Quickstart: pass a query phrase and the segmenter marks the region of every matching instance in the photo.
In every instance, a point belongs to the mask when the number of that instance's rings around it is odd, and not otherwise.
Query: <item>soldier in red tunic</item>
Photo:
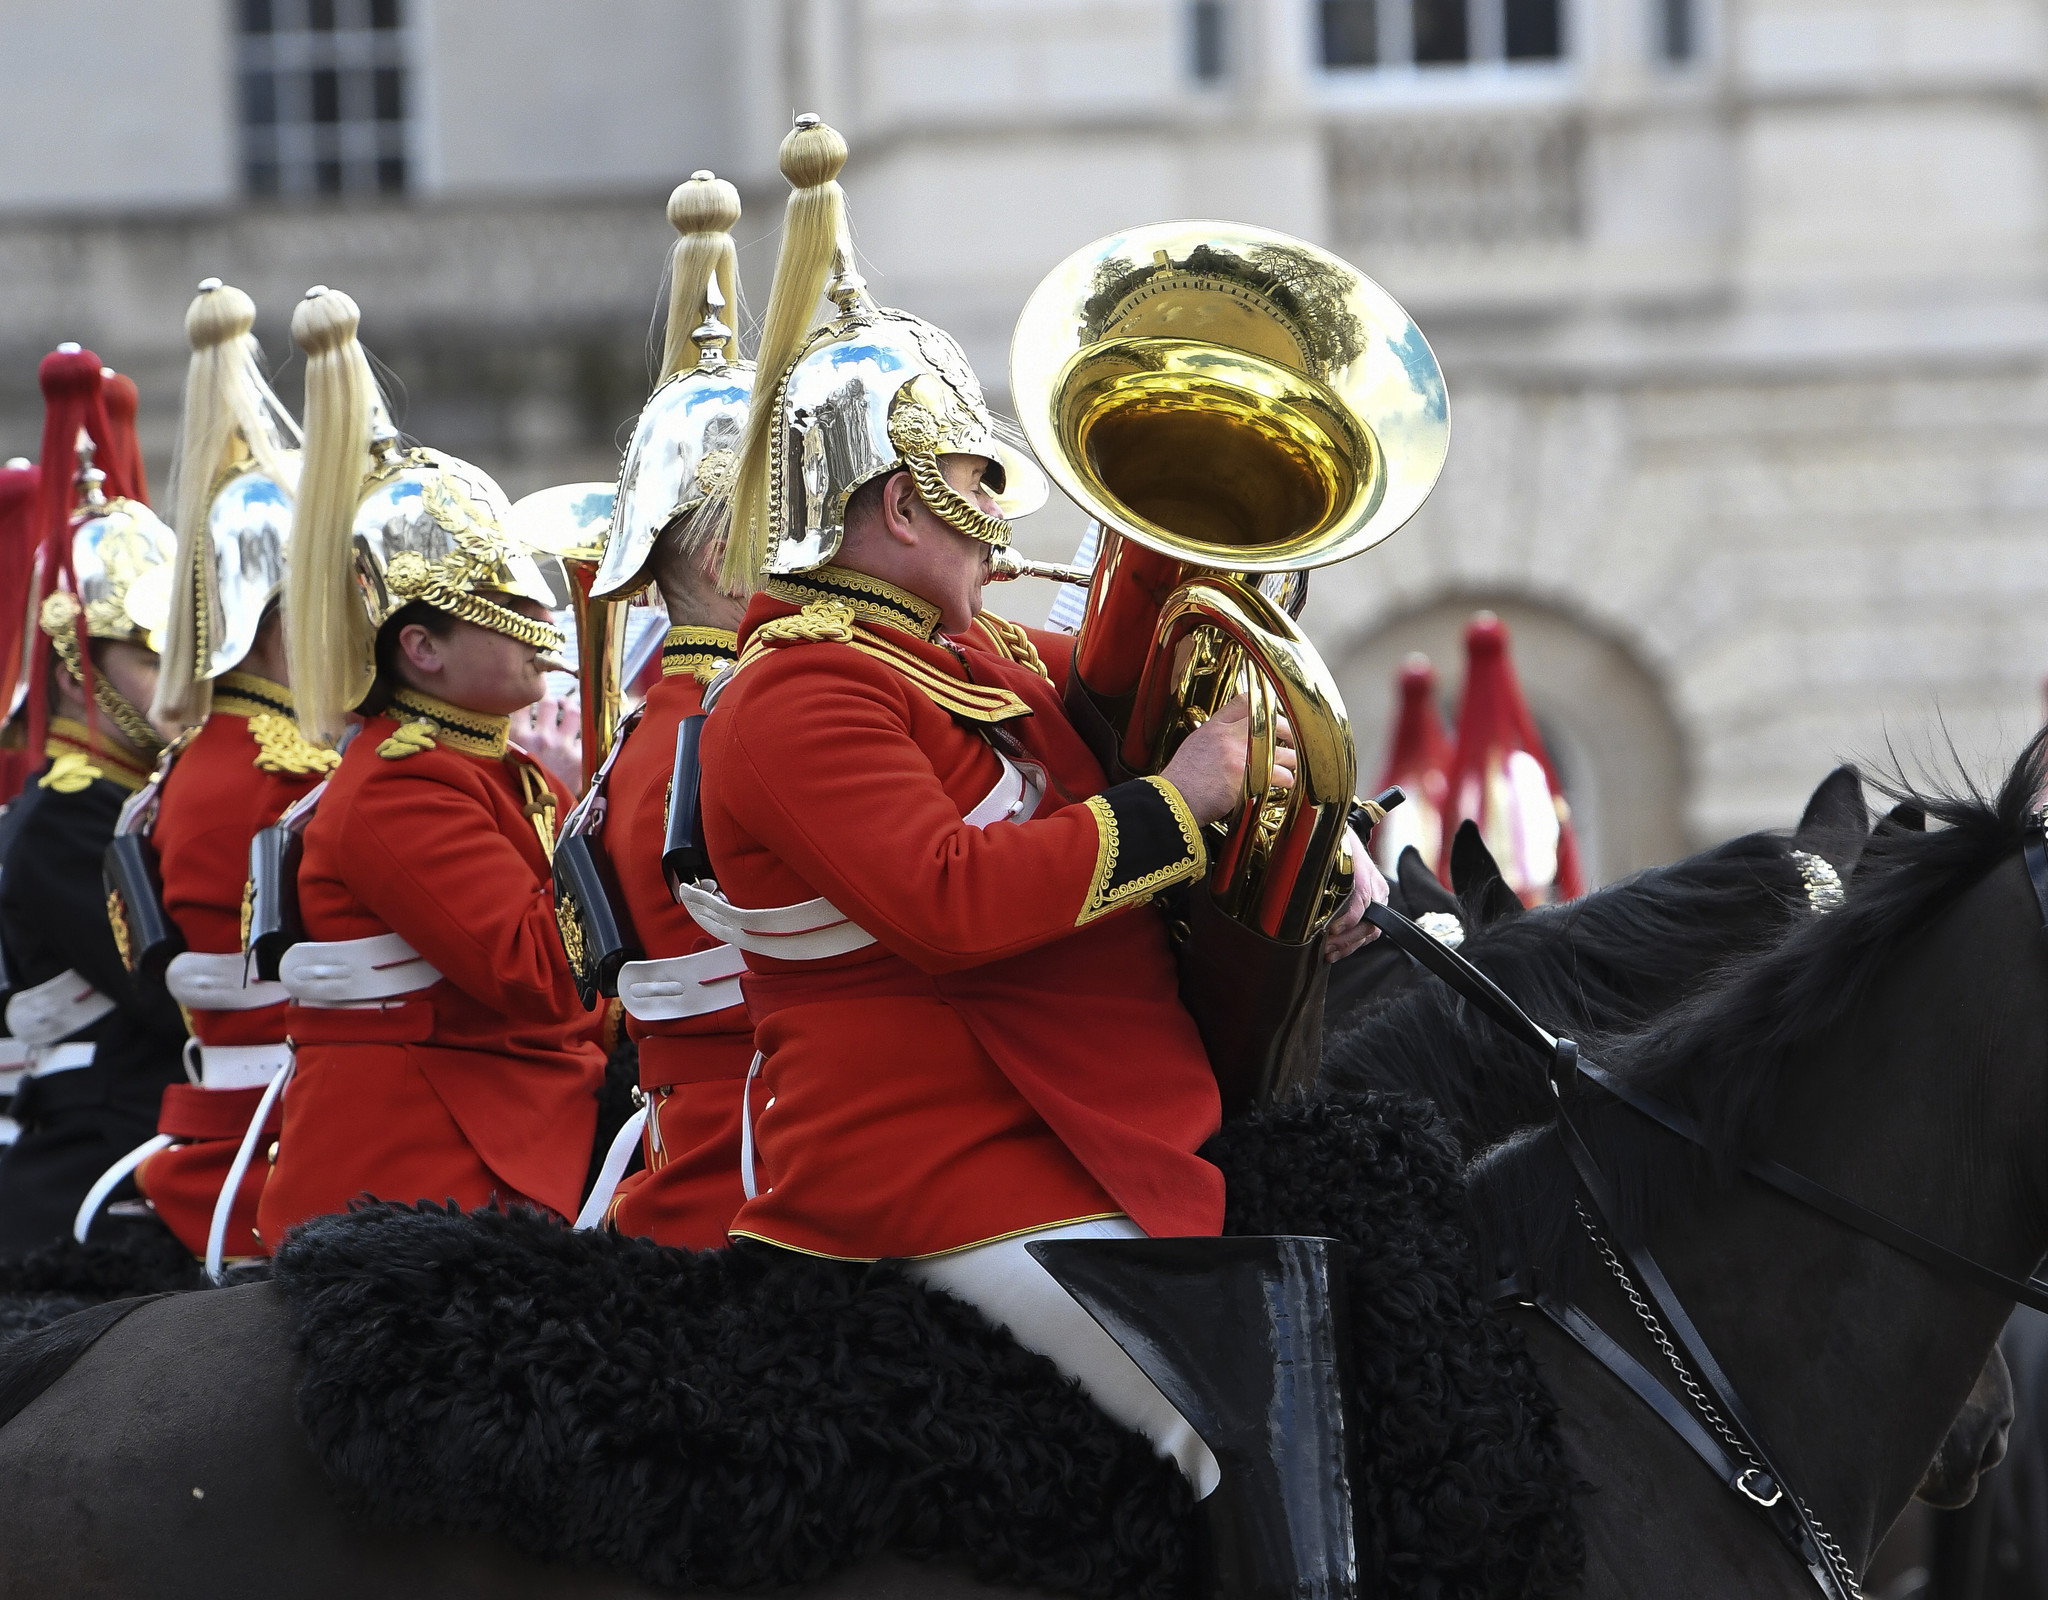
[[[388,427],[356,329],[360,313],[347,295],[317,288],[297,308],[292,334],[308,357],[306,441],[287,590],[292,684],[305,732],[323,743],[340,739],[350,710],[363,718],[305,831],[296,889],[306,940],[284,953],[279,975],[293,998],[286,1025],[297,1054],[257,1225],[273,1245],[289,1226],[369,1194],[388,1200],[536,1206],[573,1216],[588,1166],[603,1064],[594,1022],[578,1007],[551,901],[550,864],[555,824],[569,797],[536,761],[507,743],[509,714],[539,699],[561,635],[545,618],[564,601],[502,530],[508,506],[498,486],[471,465],[423,449],[402,450]]]
[[[735,254],[729,231],[741,214],[734,186],[700,171],[671,196],[668,216],[683,236],[675,249],[663,376],[643,411],[623,467],[612,529],[592,592],[595,600],[620,601],[653,584],[673,623],[662,646],[662,671],[605,778],[605,838],[644,958],[624,966],[617,981],[628,1033],[638,1044],[640,1086],[647,1099],[642,1168],[622,1182],[605,1215],[619,1231],[697,1250],[722,1246],[740,1203],[741,1100],[754,1046],[738,980],[743,964],[739,951],[702,931],[669,892],[662,867],[678,728],[702,710],[705,686],[734,660],[741,605],[717,587],[725,520],[705,503],[728,492],[745,425],[752,375],[720,313],[733,294]]]
[[[40,544],[29,605],[8,619],[30,636],[0,640],[0,656],[30,663],[25,691],[15,709],[48,764],[10,814],[11,839],[0,875],[0,917],[13,985],[6,1008],[7,1031],[28,1048],[14,1111],[23,1131],[0,1159],[0,1257],[16,1254],[66,1237],[100,1173],[150,1135],[164,1086],[178,1076],[184,1026],[168,996],[130,982],[101,882],[101,861],[123,807],[146,784],[162,743],[143,711],[153,696],[158,665],[150,626],[130,608],[151,575],[165,576],[176,543],[170,530],[136,497],[128,473],[135,457],[104,403],[105,370],[94,353],[69,344],[45,358],[40,372],[48,409],[40,469]]]
[[[246,975],[242,927],[251,841],[338,765],[335,753],[310,745],[298,731],[288,677],[280,609],[300,430],[264,382],[253,329],[255,303],[239,289],[208,278],[187,311],[186,331],[192,345],[172,506],[179,547],[153,718],[166,733],[184,729],[160,773],[149,835],[160,866],[164,909],[186,946],[169,964],[162,981],[185,1011],[194,1037],[185,1050],[188,1081],[166,1087],[156,1131],[166,1144],[143,1157],[135,1181],[157,1214],[195,1255],[218,1259],[266,1253],[255,1234],[256,1204],[267,1163],[248,1164],[234,1195],[223,1195],[231,1165],[268,1086],[289,1063],[283,986]],[[266,1146],[279,1127],[274,1102],[258,1132]]]
[[[836,176],[846,148],[832,129],[806,117],[783,146],[783,170],[797,188],[758,359],[762,378],[736,485],[728,583],[753,588],[732,677],[716,687],[703,738],[702,816],[717,881],[680,890],[700,925],[746,952],[745,993],[761,1058],[749,1088],[738,1238],[845,1261],[909,1257],[913,1276],[971,1301],[1077,1379],[1110,1415],[1149,1436],[1204,1496],[1217,1484],[1217,1460],[1175,1408],[1025,1250],[1030,1240],[1217,1235],[1223,1220],[1223,1177],[1196,1152],[1219,1125],[1218,1090],[1194,1024],[1178,1000],[1176,967],[1154,897],[1205,872],[1203,826],[1237,804],[1246,756],[1246,713],[1237,703],[1190,735],[1161,775],[1112,784],[1061,709],[1069,642],[983,614],[979,596],[1014,515],[1044,496],[1036,468],[999,439],[976,378],[954,339],[922,319],[874,305],[851,266]],[[1360,941],[1365,873],[1332,931],[1334,953]],[[822,292],[838,309],[825,327],[808,326]],[[1278,782],[1289,782],[1295,756],[1280,748]]]

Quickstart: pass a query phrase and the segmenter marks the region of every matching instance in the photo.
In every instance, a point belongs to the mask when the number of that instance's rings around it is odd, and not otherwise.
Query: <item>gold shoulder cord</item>
[[[516,765],[525,802],[521,809],[533,825],[548,859],[552,861],[555,850],[555,816],[558,798],[542,773],[529,757],[522,755]]]
[[[991,641],[1005,658],[1016,664],[1025,666],[1047,682],[1051,681],[1050,675],[1024,627],[1008,619],[983,611],[975,617],[975,624]]]

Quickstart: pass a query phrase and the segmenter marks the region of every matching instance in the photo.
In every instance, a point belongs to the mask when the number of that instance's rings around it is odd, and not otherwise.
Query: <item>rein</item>
[[[1693,1403],[1697,1417],[1581,1309],[1542,1290],[1526,1270],[1498,1285],[1495,1301],[1515,1300],[1541,1311],[1657,1414],[1720,1479],[1761,1513],[1829,1600],[1861,1600],[1855,1574],[1838,1546],[1775,1466],[1756,1423],[1645,1244],[1610,1245],[1599,1224],[1618,1215],[1614,1196],[1563,1096],[1568,1082],[1581,1077],[1673,1134],[1704,1150],[1707,1143],[1696,1119],[1635,1088],[1580,1055],[1576,1042],[1549,1034],[1474,964],[1387,905],[1373,904],[1365,915],[1392,942],[1510,1035],[1543,1054],[1556,1103],[1555,1129],[1594,1215],[1576,1206],[1591,1241]],[[1746,1175],[1826,1216],[1950,1276],[1960,1277],[2033,1309],[2048,1312],[2048,1280],[2014,1278],[1938,1243],[1766,1157],[1754,1157],[1743,1164]],[[2032,817],[2023,857],[2048,932],[2048,809]]]

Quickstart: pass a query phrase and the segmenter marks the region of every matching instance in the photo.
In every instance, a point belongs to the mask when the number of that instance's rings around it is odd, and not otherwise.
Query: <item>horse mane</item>
[[[1579,1079],[1566,1098],[1616,1197],[1619,1213],[1606,1223],[1625,1240],[1645,1238],[1660,1220],[1701,1206],[1733,1179],[1768,1128],[1779,1082],[1857,1012],[1881,972],[1928,933],[1936,918],[2019,848],[2048,775],[2048,728],[2031,738],[1993,797],[1960,774],[1932,792],[1918,792],[1901,775],[1872,786],[1926,814],[1929,831],[1878,828],[1865,847],[1839,909],[1801,923],[1779,942],[1729,967],[1714,981],[1635,1029],[1581,1037],[1587,1059],[1696,1118],[1705,1138],[1702,1152]],[[1502,1264],[1524,1263],[1555,1280],[1567,1262],[1577,1178],[1547,1124],[1519,1132],[1479,1157],[1469,1170],[1470,1190],[1483,1243]],[[1532,1051],[1503,1041],[1496,1047],[1533,1060]]]
[[[1716,969],[1773,943],[1809,907],[1791,839],[1757,832],[1669,865],[1652,868],[1566,904],[1543,907],[1484,926],[1469,937],[1461,951],[1549,1029],[1579,1036],[1589,1028],[1615,1033],[1639,1026]],[[1369,1011],[1326,1041],[1320,1088],[1328,1092],[1391,1090],[1422,1095],[1441,1108],[1461,1146],[1471,1153],[1549,1116],[1552,1103],[1542,1061],[1508,1040],[1445,985],[1425,975],[1418,985]]]

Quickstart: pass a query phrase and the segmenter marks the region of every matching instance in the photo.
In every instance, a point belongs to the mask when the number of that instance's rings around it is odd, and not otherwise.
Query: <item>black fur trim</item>
[[[67,1237],[17,1257],[0,1260],[0,1297],[56,1295],[91,1303],[156,1292],[196,1289],[207,1285],[203,1270],[185,1246],[160,1222],[153,1218],[135,1221],[102,1219],[90,1240],[82,1244]]]
[[[1225,1127],[1201,1152],[1226,1172],[1226,1233],[1297,1233],[1339,1238],[1354,1247],[1349,1269],[1359,1546],[1369,1594],[1451,1600],[1543,1600],[1577,1594],[1586,1555],[1555,1405],[1516,1329],[1490,1313],[1472,1288],[1477,1280],[1459,1154],[1441,1118],[1420,1099],[1374,1093],[1273,1108]]]
[[[276,1280],[291,1300],[304,1373],[297,1404],[317,1456],[351,1502],[388,1523],[487,1533],[551,1560],[616,1567],[659,1586],[737,1588],[816,1581],[870,1553],[959,1561],[983,1579],[1093,1596],[1166,1600],[1187,1590],[1189,1491],[1139,1436],[1114,1427],[1074,1386],[959,1302],[924,1291],[894,1271],[733,1250],[695,1254],[595,1232],[573,1232],[532,1215],[375,1207],[310,1223],[290,1236],[276,1258]]]
[[[459,1213],[383,1206],[310,1223],[287,1238],[276,1262],[304,1371],[297,1403],[317,1457],[354,1506],[388,1524],[490,1534],[548,1559],[619,1568],[652,1585],[733,1588],[811,1582],[878,1552],[961,1563],[983,1580],[1093,1597],[1185,1595],[1195,1572],[1192,1505],[1179,1474],[971,1308],[913,1285],[888,1265],[864,1268],[741,1249],[699,1255],[562,1227],[529,1214]],[[1418,1103],[1372,1095],[1265,1112],[1220,1134],[1205,1151],[1227,1171],[1231,1232],[1325,1234],[1355,1246],[1352,1301],[1359,1406],[1361,1546],[1376,1572],[1367,1592],[1423,1600],[1546,1600],[1572,1591],[1583,1556],[1552,1405],[1518,1339],[1474,1298],[1456,1152],[1432,1112]]]

